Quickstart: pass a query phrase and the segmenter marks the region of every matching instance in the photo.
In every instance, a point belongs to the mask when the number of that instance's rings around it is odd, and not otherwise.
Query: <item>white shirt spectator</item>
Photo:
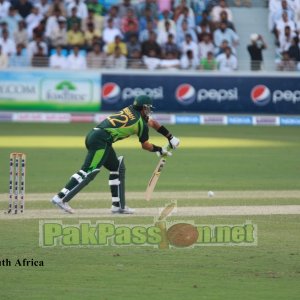
[[[223,54],[218,55],[216,59],[217,63],[218,63],[218,67],[220,71],[230,72],[233,71],[237,69],[237,58],[232,54],[228,57],[227,58],[226,53],[221,53]]]
[[[187,54],[183,54],[180,59],[180,65],[182,69],[195,70],[198,68],[199,64],[198,58],[194,57],[191,59],[188,58]]]
[[[297,35],[293,32],[291,32],[291,34],[289,36],[281,35],[279,39],[279,49],[280,53],[286,51],[288,51],[291,45],[292,45],[292,42],[293,38]]]
[[[294,21],[290,20],[283,21],[285,20],[281,19],[276,22],[276,28],[278,32],[279,36],[279,40],[284,34],[284,30],[286,26],[289,26],[292,32],[293,32],[297,29],[296,28]]]
[[[87,6],[82,0],[74,0],[68,5],[67,10],[68,16],[72,16],[71,15],[72,8],[76,6],[77,8],[77,17],[81,18],[82,19],[86,19],[88,15],[88,11]]]
[[[121,31],[117,28],[110,28],[108,27],[103,30],[103,41],[107,44],[113,42],[114,42],[116,36],[118,36],[122,37],[122,35]]]
[[[83,70],[87,68],[87,66],[86,57],[83,56],[78,54],[76,57],[74,54],[70,54],[67,58],[67,63],[68,69],[75,70]]]
[[[199,54],[198,53],[198,46],[194,41],[190,40],[189,42],[185,41],[182,43],[181,48],[182,53],[186,53],[189,49],[190,50],[193,52],[193,57],[198,58]]]
[[[29,59],[31,59],[33,55],[37,53],[38,51],[38,47],[37,42],[39,45],[39,46],[43,48],[43,54],[46,55],[48,54],[48,49],[47,44],[43,41],[36,41],[34,40],[29,43],[28,42],[27,51]]]
[[[58,20],[57,16],[51,16],[47,19],[45,29],[45,36],[49,38],[51,37],[51,32],[52,32],[59,29]]]
[[[9,8],[12,5],[7,1],[5,0],[3,1],[4,0],[0,1],[0,19],[7,17]]]
[[[49,64],[50,68],[65,69],[67,68],[67,59],[66,57],[62,55],[59,55],[56,53],[50,56],[50,62]]]
[[[213,43],[211,41],[207,42],[206,42],[203,41],[198,44],[198,51],[199,57],[200,59],[206,57],[207,57],[207,53],[210,52],[214,53],[214,48],[215,48]]]
[[[214,7],[213,8],[211,12],[212,21],[215,22],[219,22],[220,20],[220,13],[224,10],[226,11],[228,16],[228,20],[232,22],[233,20],[232,14],[231,10],[227,7],[222,7],[218,5]]]
[[[48,0],[41,0],[36,4],[34,5],[39,8],[40,13],[45,17],[47,14],[50,7],[50,3],[49,5]]]
[[[32,13],[27,16],[25,20],[27,25],[27,30],[29,38],[31,39],[33,35],[33,32],[34,28],[38,26],[40,22],[43,18],[43,15],[39,13],[39,9],[35,7]]]
[[[0,39],[0,45],[2,48],[2,53],[8,55],[8,56],[16,53],[16,45],[14,41],[14,40],[9,38],[5,39],[3,37],[1,38]]]
[[[168,39],[168,35],[171,34],[173,35],[174,40],[176,40],[176,31],[170,30],[168,32],[166,31],[159,31],[157,37],[157,43],[161,45],[165,45],[163,44],[167,43]]]
[[[143,56],[143,61],[146,66],[149,70],[153,70],[158,68],[160,64],[160,59],[153,57]]]

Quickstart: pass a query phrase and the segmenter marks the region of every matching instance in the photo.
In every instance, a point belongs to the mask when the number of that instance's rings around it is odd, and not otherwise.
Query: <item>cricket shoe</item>
[[[75,210],[71,208],[69,204],[67,203],[69,202],[63,202],[61,198],[57,195],[55,195],[51,200],[52,203],[66,212],[71,214],[75,213]]]
[[[126,206],[124,208],[113,206],[115,205],[112,205],[111,210],[112,213],[115,214],[133,214],[135,211],[135,209],[132,209]]]

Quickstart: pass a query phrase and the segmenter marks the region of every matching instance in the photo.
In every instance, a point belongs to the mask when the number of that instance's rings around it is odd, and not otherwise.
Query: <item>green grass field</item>
[[[52,206],[47,197],[61,189],[70,176],[79,168],[85,155],[84,136],[94,124],[16,124],[0,123],[0,215],[0,262],[5,259],[15,260],[24,258],[44,261],[44,267],[12,267],[0,266],[0,299],[109,299],[220,299],[224,300],[241,299],[299,299],[300,258],[300,217],[298,213],[291,214],[247,215],[247,207],[254,205],[258,207],[269,205],[283,207],[292,205],[300,207],[300,167],[299,163],[300,143],[299,129],[294,127],[279,127],[167,126],[175,135],[181,138],[181,146],[168,161],[156,189],[157,196],[149,203],[138,196],[127,199],[129,206],[146,209],[162,207],[171,200],[163,192],[177,192],[178,207],[190,207],[200,210],[206,207],[220,207],[235,206],[244,207],[244,215],[188,216],[170,216],[169,221],[191,220],[198,224],[241,224],[250,219],[258,228],[258,245],[246,247],[213,246],[178,249],[174,248],[163,250],[139,246],[117,247],[109,246],[101,247],[65,248],[61,247],[39,248],[39,213],[44,210],[53,211],[53,218],[57,219],[58,210]],[[4,215],[7,205],[9,154],[13,150],[27,153],[27,175],[26,190],[29,194],[25,213],[37,213],[33,218],[11,218]],[[140,150],[135,138],[131,137],[128,141],[120,142],[116,146],[117,154],[125,156],[127,172],[127,192],[143,192],[158,160],[157,155]],[[82,199],[78,196],[71,202],[74,209],[106,209],[110,208],[110,199],[95,198],[95,192],[108,192],[108,172],[104,169],[86,189],[85,193],[92,193],[93,197],[86,196]],[[118,224],[148,224],[154,221],[150,215],[142,217],[138,213],[134,216],[111,217],[101,216],[87,218],[92,222],[99,220],[111,220]],[[60,219],[67,224],[77,224],[88,217],[76,216],[66,219],[62,213]],[[153,141],[163,144],[163,140],[152,131]],[[207,190],[213,190],[217,195],[213,198],[206,198]],[[198,193],[199,197],[189,197],[189,193]],[[36,199],[29,199],[35,195]]]

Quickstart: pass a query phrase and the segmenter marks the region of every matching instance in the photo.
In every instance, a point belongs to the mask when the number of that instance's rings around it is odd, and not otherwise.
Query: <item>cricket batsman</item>
[[[153,128],[168,139],[170,148],[175,149],[179,146],[179,139],[174,136],[164,127],[151,117],[153,102],[151,98],[145,95],[140,95],[134,99],[133,105],[126,107],[119,112],[108,117],[89,132],[86,137],[85,144],[88,151],[84,162],[80,170],[71,176],[70,180],[60,192],[51,199],[52,203],[68,213],[75,213],[68,203],[74,196],[94,179],[99,172],[102,166],[109,170],[109,183],[112,199],[112,203],[111,212],[119,214],[132,214],[135,210],[126,206],[125,195],[125,165],[123,156],[117,156],[113,148],[113,143],[135,134],[137,135],[143,149],[151,152],[155,152],[160,156],[172,155],[167,148],[155,145],[149,142],[149,127]]]

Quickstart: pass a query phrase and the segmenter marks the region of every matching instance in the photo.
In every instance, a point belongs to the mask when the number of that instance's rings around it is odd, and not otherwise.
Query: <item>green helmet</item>
[[[151,108],[153,104],[153,101],[149,96],[145,95],[140,95],[135,98],[133,103],[133,107],[138,110],[141,110],[146,107]]]

